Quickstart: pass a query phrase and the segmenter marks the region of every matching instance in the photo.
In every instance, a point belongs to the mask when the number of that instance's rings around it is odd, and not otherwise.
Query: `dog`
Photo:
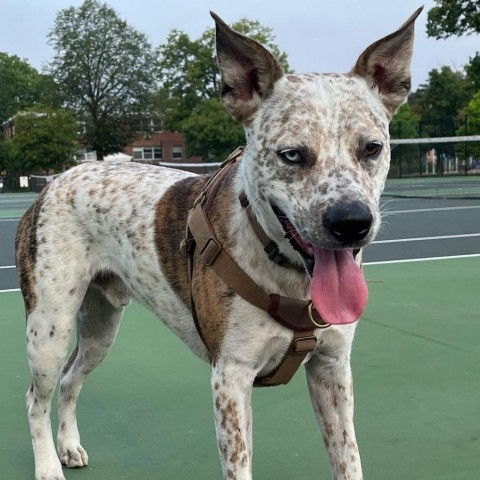
[[[390,153],[388,124],[397,108],[405,101],[410,89],[410,70],[415,22],[421,7],[396,31],[367,47],[348,74],[285,74],[276,59],[262,45],[232,30],[215,13],[217,57],[222,79],[222,99],[229,113],[245,127],[246,145],[212,178],[155,166],[96,162],[70,168],[46,187],[20,221],[16,239],[16,264],[27,315],[27,350],[32,379],[26,398],[37,480],[64,480],[62,465],[72,468],[88,465],[88,456],[81,444],[76,418],[76,404],[85,377],[101,363],[115,339],[125,307],[133,298],[153,311],[198,357],[211,363],[211,381],[218,446],[225,479],[248,480],[252,478],[252,427],[251,394],[253,385],[285,383],[303,362],[313,406],[323,436],[334,479],[362,479],[362,469],[353,423],[353,394],[350,354],[356,323],[365,306],[368,292],[361,268],[361,249],[373,240],[380,227],[379,200],[389,168]],[[50,421],[52,395],[60,379],[59,423],[56,449]],[[78,343],[66,362],[71,334],[76,326]]]

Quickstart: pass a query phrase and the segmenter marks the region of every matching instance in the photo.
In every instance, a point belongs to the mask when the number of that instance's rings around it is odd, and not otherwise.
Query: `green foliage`
[[[18,56],[0,52],[0,123],[11,117],[20,111],[37,103],[41,103],[49,105],[55,106],[58,97],[57,92],[57,88],[52,78],[47,75],[42,75],[26,61],[19,58]]]
[[[466,77],[469,87],[472,91],[476,92],[480,91],[480,53],[476,52],[475,56],[470,58],[468,63],[465,67]]]
[[[412,112],[411,104],[405,103],[397,111],[390,124],[390,134],[392,138],[418,138],[419,128],[418,130],[419,124],[420,116]]]
[[[60,86],[68,105],[72,108],[84,119],[85,127],[83,142],[87,147],[97,151],[97,157],[102,159],[105,154],[121,151],[134,137],[133,121],[128,120],[140,113],[145,113],[153,84],[153,64],[151,47],[145,36],[137,31],[120,18],[115,10],[97,0],[85,0],[79,8],[71,7],[60,11],[57,15],[54,26],[49,34],[49,42],[53,46],[55,54],[50,66],[51,73]]]
[[[189,151],[189,155],[200,155],[204,160],[211,161],[223,161],[235,147],[244,144],[244,135],[243,128],[230,117],[220,100],[216,98],[203,99],[197,106],[194,112],[183,122],[183,126]]]
[[[40,106],[22,112],[15,117],[15,135],[8,142],[10,169],[14,168],[17,173],[37,173],[49,171],[60,172],[73,163],[73,155],[76,149],[77,124],[75,115],[69,111]]]
[[[465,113],[469,118],[467,129],[467,135],[480,134],[480,91],[478,91],[472,98],[465,109]]]
[[[419,126],[420,116],[412,112],[411,104],[406,103],[400,107],[390,123],[390,135],[392,139],[409,138],[418,138],[419,134]],[[417,168],[418,151],[418,147],[414,145],[393,145],[391,153],[390,176],[399,177],[403,168],[403,173],[412,172]]]
[[[8,140],[0,143],[0,173],[4,178],[4,191],[15,191],[18,187],[17,178],[23,171],[22,163],[20,159],[16,158],[13,153],[12,144],[12,140]]]
[[[480,4],[478,0],[436,0],[436,6],[431,9],[428,13],[427,30],[427,35],[438,39],[453,36],[470,35],[468,34],[480,33]]]
[[[436,6],[429,11],[427,25],[427,35],[438,39],[480,33],[480,2],[476,0],[436,0]],[[467,114],[467,129],[464,125],[456,126],[456,135],[475,134],[480,133],[478,126],[478,118],[474,113],[477,107],[478,95],[480,88],[480,56],[478,52],[465,67],[465,84],[457,82],[457,91],[453,81],[449,88],[445,90],[443,99],[436,98],[436,109],[440,109],[442,114],[455,116],[463,111]],[[457,146],[454,153],[461,159],[466,159],[471,155],[480,156],[480,149],[474,145]],[[472,97],[473,91],[477,93]]]
[[[464,125],[463,125],[457,129],[457,135],[480,135],[480,91],[478,91],[472,98],[464,110]],[[471,155],[480,161],[480,147],[476,141],[471,144],[468,144],[458,149],[460,158],[464,156],[467,158]]]
[[[217,69],[214,58],[214,54],[209,45],[204,43],[202,39],[193,40],[185,33],[174,29],[169,35],[166,44],[160,46],[157,53],[159,58],[157,65],[160,82],[162,86],[156,98],[163,100],[164,114],[164,124],[166,129],[174,131],[182,129],[182,123],[190,114],[200,100],[214,97],[217,86]]]
[[[460,72],[452,70],[449,66],[444,66],[439,70],[433,69],[430,73],[426,84],[422,84],[413,96],[412,111],[423,118],[455,117],[461,109],[465,107],[471,97],[471,90],[465,76]]]
[[[215,29],[209,28],[197,39],[191,39],[184,31],[172,30],[165,43],[159,47],[157,53],[158,57],[157,66],[161,87],[155,98],[157,109],[164,112],[164,125],[167,130],[185,132],[189,148],[189,154],[213,160],[221,159],[244,140],[241,128],[230,119],[221,105],[219,99],[220,74],[217,66],[215,50]],[[275,38],[271,28],[263,26],[257,21],[243,19],[231,25],[234,29],[258,41],[269,48],[279,61],[286,72],[290,71],[286,54],[281,52],[274,42]],[[202,125],[209,125],[211,132]],[[213,109],[210,113],[207,108]],[[213,130],[217,136],[212,135]]]

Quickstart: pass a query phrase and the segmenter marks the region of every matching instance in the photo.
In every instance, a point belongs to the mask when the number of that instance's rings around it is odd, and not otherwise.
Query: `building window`
[[[163,132],[162,131],[162,126],[161,119],[159,118],[153,118],[151,121],[151,130],[155,133]]]
[[[137,147],[132,149],[133,158],[136,160],[161,160],[163,156],[162,147]]]
[[[182,159],[183,157],[183,148],[180,146],[173,146],[172,151],[173,160],[174,159]]]
[[[150,138],[153,133],[157,133],[162,132],[162,123],[161,118],[157,117],[155,118],[137,118],[134,122],[134,128],[137,133],[142,134],[146,138]]]

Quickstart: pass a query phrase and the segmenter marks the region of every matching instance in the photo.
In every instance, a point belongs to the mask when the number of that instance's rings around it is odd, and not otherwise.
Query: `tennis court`
[[[474,198],[452,199],[392,198],[384,207],[389,213],[376,243],[367,249],[365,269],[370,291],[369,305],[358,327],[352,358],[356,397],[356,429],[366,478],[371,480],[438,479],[476,479],[480,468],[480,426],[477,413],[480,397],[480,201]],[[66,471],[67,479],[204,479],[221,478],[212,417],[208,366],[197,360],[158,320],[137,304],[128,308],[116,345],[102,366],[89,377],[80,399],[78,413],[83,446],[89,451],[90,465],[87,469]],[[13,270],[13,239],[19,213],[33,200],[30,196],[0,196],[0,312],[2,365],[0,375],[2,394],[0,398],[0,462],[2,478],[21,480],[33,478],[33,460],[24,403],[29,377],[25,351],[23,306]],[[254,391],[254,477],[266,480],[293,478],[298,480],[330,477],[328,462],[309,400],[301,370],[288,386]]]

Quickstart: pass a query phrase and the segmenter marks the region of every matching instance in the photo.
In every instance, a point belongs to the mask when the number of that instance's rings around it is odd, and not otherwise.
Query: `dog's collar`
[[[242,207],[244,208],[251,226],[258,239],[263,246],[265,252],[270,260],[280,266],[303,272],[304,268],[300,266],[293,264],[286,256],[282,254],[276,242],[269,238],[255,216],[251,207],[250,209],[250,203],[244,191],[242,191],[239,196],[239,200]]]
[[[293,339],[286,354],[277,368],[271,375],[255,379],[254,386],[270,386],[288,383],[309,353],[313,351],[316,345],[315,329],[328,327],[314,308],[311,301],[306,301],[294,299],[275,294],[268,294],[245,273],[222,246],[215,233],[209,219],[209,212],[217,192],[230,171],[230,167],[241,157],[244,149],[237,149],[222,165],[218,171],[210,178],[195,201],[188,215],[185,238],[182,242],[181,249],[187,256],[189,267],[190,298],[192,315],[198,332],[207,348],[196,313],[192,283],[194,273],[195,255],[199,255],[205,267],[211,267],[224,283],[249,303],[266,312],[279,323],[293,331]]]

